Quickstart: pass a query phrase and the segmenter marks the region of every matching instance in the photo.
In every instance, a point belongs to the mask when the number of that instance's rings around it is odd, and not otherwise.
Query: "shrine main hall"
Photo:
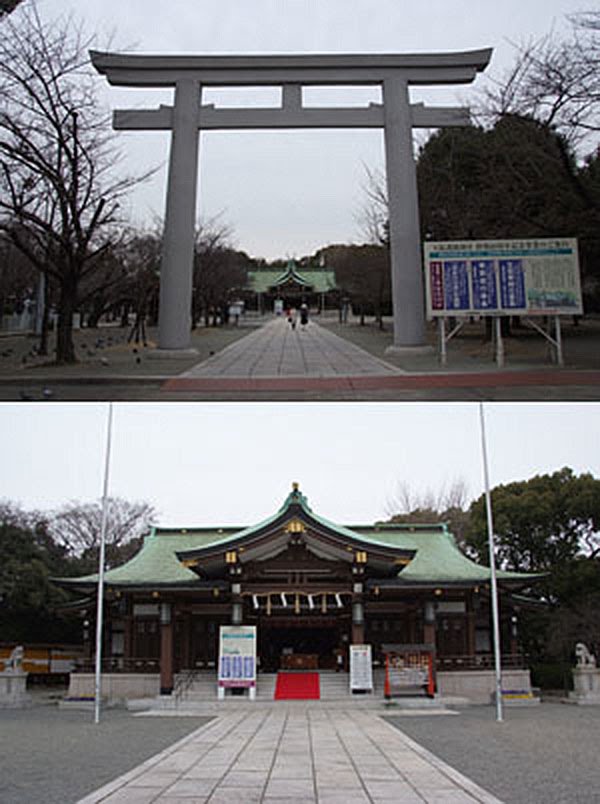
[[[271,517],[248,527],[153,528],[139,552],[125,564],[105,572],[103,689],[118,698],[173,694],[181,674],[200,674],[213,679],[216,693],[220,632],[223,626],[255,626],[257,684],[260,695],[261,678],[282,671],[310,671],[324,674],[347,673],[352,645],[368,645],[374,670],[384,668],[387,656],[424,652],[430,655],[436,695],[459,695],[474,702],[489,702],[494,688],[490,586],[490,570],[462,554],[446,524],[412,524],[338,525],[315,513],[296,483],[279,509]],[[504,687],[531,694],[529,672],[519,651],[517,628],[519,608],[536,576],[498,570]],[[97,575],[59,579],[62,586],[89,596],[80,605],[87,622],[94,618]],[[88,647],[89,664],[71,676],[70,694],[90,694],[93,687],[91,643]]]

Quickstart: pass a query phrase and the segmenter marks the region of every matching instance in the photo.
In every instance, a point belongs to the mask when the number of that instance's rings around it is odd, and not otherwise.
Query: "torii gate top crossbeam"
[[[388,77],[402,77],[409,85],[427,85],[469,83],[489,64],[492,48],[472,51],[430,54],[304,54],[282,55],[161,55],[121,54],[93,51],[89,52],[93,65],[112,85],[156,87],[173,86],[183,79],[195,79],[205,86],[251,86],[295,83],[306,85],[380,84]]]

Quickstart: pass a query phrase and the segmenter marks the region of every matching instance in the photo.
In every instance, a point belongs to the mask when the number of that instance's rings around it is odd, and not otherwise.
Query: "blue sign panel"
[[[494,266],[494,260],[477,260],[471,262],[472,274],[473,308],[477,310],[493,310],[497,309],[497,293]]]
[[[519,259],[502,259],[499,261],[500,277],[501,299],[501,305],[503,309],[526,309],[525,284],[523,262]]]
[[[444,280],[445,302],[446,310],[469,310],[469,295],[467,266],[466,261],[461,260],[444,261]]]
[[[243,657],[235,654],[232,658],[232,677],[238,679],[243,678],[243,674],[242,670],[243,666]]]
[[[220,677],[226,679],[231,678],[231,661],[229,656],[222,656],[221,659],[221,666]]]

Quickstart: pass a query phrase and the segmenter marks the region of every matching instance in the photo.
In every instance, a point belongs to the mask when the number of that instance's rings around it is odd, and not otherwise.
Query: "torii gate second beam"
[[[192,276],[198,164],[199,130],[302,128],[384,128],[394,319],[394,350],[421,347],[425,344],[425,314],[416,175],[412,141],[412,127],[464,126],[470,123],[468,108],[431,108],[409,102],[409,85],[470,83],[489,64],[491,49],[454,53],[432,54],[208,56],[174,56],[117,54],[90,52],[93,65],[112,85],[147,87],[175,87],[174,105],[151,110],[122,110],[114,112],[114,128],[122,130],[168,130],[172,131],[161,275],[158,352],[166,355],[190,347]],[[255,86],[282,86],[282,108],[273,109],[221,109],[201,104],[202,87]],[[302,106],[302,87],[319,85],[381,85],[383,103],[361,108],[311,108]]]

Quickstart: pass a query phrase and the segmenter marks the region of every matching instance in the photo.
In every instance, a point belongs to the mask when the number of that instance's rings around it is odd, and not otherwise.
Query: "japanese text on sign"
[[[582,314],[582,308],[577,241],[569,238],[549,239],[442,242],[425,243],[425,273],[427,296],[428,317],[467,315],[487,315],[512,314],[539,315]]]
[[[254,687],[256,683],[256,626],[221,626],[220,630],[219,651],[219,667],[218,682],[220,687]]]

